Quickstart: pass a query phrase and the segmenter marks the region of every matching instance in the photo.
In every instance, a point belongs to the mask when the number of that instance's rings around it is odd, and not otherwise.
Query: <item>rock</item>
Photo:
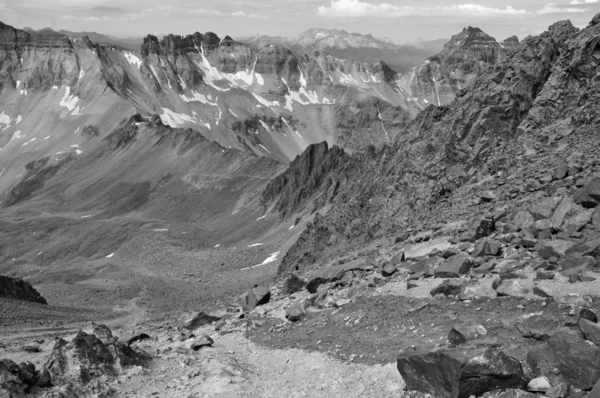
[[[543,376],[532,379],[528,384],[527,387],[528,391],[537,392],[545,392],[551,389],[552,387],[548,378],[544,376]]]
[[[196,338],[192,344],[191,343],[190,349],[194,351],[197,351],[204,347],[209,347],[213,345],[214,341],[211,337],[207,335],[203,335],[203,336]]]
[[[150,356],[142,350],[133,349],[124,343],[113,340],[107,344],[101,341],[97,336],[79,331],[70,343],[60,338],[56,342],[50,356],[43,368],[49,372],[54,384],[56,381],[81,383],[85,384],[98,377],[112,377],[122,374],[124,368],[131,366],[146,366],[150,360]]]
[[[595,177],[588,181],[574,196],[574,202],[583,206],[587,208],[593,208],[597,206],[600,201],[600,178]]]
[[[478,396],[486,392],[498,389],[523,387],[526,383],[521,365],[518,360],[509,357],[495,346],[473,356],[468,356],[458,351],[404,351],[398,356],[397,367],[409,390],[413,390],[429,394],[437,398],[450,398]]]
[[[563,198],[559,205],[554,212],[552,219],[552,227],[556,230],[560,230],[566,217],[576,211],[580,208],[569,196]]]
[[[93,323],[93,334],[97,337],[104,343],[106,344],[113,340],[113,336],[111,330],[106,325]]]
[[[576,388],[584,390],[591,390],[600,377],[600,348],[592,344],[587,343],[579,331],[567,330],[561,329],[553,334],[545,344],[531,348],[528,352],[527,357],[527,361],[534,375],[539,376],[549,376],[555,373],[555,368],[560,372],[560,376],[563,380]]]
[[[493,240],[480,240],[476,246],[473,253],[472,252],[473,257],[494,256],[500,255],[499,254],[502,246],[500,242]]]
[[[291,273],[286,276],[283,284],[281,292],[284,295],[290,295],[297,292],[302,290],[306,286],[306,282],[295,274]]]
[[[193,315],[190,319],[184,322],[181,327],[184,329],[193,331],[197,329],[202,326],[211,324],[218,321],[220,317],[211,315],[204,312],[198,312]]]
[[[459,295],[459,300],[467,300],[474,299],[482,297],[487,297],[494,298],[498,295],[495,290],[480,283],[476,281],[462,283],[460,288]]]
[[[579,317],[578,320],[585,319],[593,323],[597,323],[598,322],[598,318],[596,314],[591,310],[587,308],[581,308],[579,313]]]
[[[502,280],[499,286],[495,289],[499,297],[500,296],[509,296],[520,297],[525,296],[529,293],[529,289],[525,288],[518,280],[511,279],[513,280]]]
[[[397,269],[396,265],[391,262],[386,262],[381,269],[381,272],[382,276],[387,277],[389,277],[393,275],[397,270]]]
[[[553,387],[546,392],[546,396],[549,398],[564,398],[567,396],[568,390],[568,386],[566,383],[562,382]]]
[[[589,393],[586,397],[587,398],[600,398],[600,380],[598,380],[591,391]]]
[[[448,335],[448,340],[451,345],[459,345],[478,338],[481,336],[487,335],[487,330],[481,325],[474,325],[460,324],[454,326],[450,331]]]
[[[256,299],[256,306],[264,305],[264,304],[268,303],[271,297],[271,293],[268,287],[264,286],[260,286],[253,288],[251,291],[254,295]]]
[[[484,191],[480,196],[481,200],[488,203],[493,201],[496,200],[496,196],[493,192],[489,191]]]
[[[38,353],[41,352],[41,348],[39,346],[25,345],[27,346],[22,346],[21,349],[26,352],[34,353]]]
[[[430,291],[430,294],[433,296],[440,294],[447,296],[451,296],[458,295],[464,282],[461,280],[457,280],[451,279],[453,280],[446,280],[441,283]]]
[[[597,324],[586,319],[579,319],[578,324],[585,337],[585,339],[594,343],[595,345],[600,347],[600,325]]]
[[[546,271],[537,271],[536,274],[536,279],[541,280],[549,280],[554,279],[555,275],[554,273]]]
[[[306,307],[307,305],[306,300],[301,299],[296,301],[291,305],[287,309],[285,315],[286,319],[290,321],[295,322],[301,320],[306,314]]]
[[[27,301],[35,302],[43,304],[47,304],[47,302],[31,284],[21,279],[4,276],[0,275],[0,297],[7,297]]]
[[[533,314],[533,315],[522,318],[517,321],[515,325],[516,327],[523,337],[528,338],[533,338],[539,340],[548,340],[560,326],[560,320],[556,317],[550,314]]]
[[[434,274],[436,278],[457,278],[467,273],[471,269],[472,265],[472,260],[468,254],[461,253],[447,259],[435,270]]]
[[[537,295],[538,297],[547,298],[554,298],[552,294],[547,290],[549,289],[538,286],[533,286],[533,294]]]
[[[509,389],[500,393],[497,397],[498,398],[537,398],[539,397],[535,394],[525,391],[518,389]]]
[[[360,261],[355,261],[350,263],[334,266],[321,268],[313,273],[309,278],[307,282],[306,289],[311,293],[316,293],[318,286],[328,283],[340,280],[344,276],[346,272],[358,270],[362,270],[363,268],[364,262]]]
[[[548,241],[544,243],[543,247],[539,250],[538,254],[545,259],[549,259],[553,257],[560,258],[564,257],[568,249],[570,249],[574,244],[573,242],[562,240],[556,240]]]
[[[127,344],[130,345],[138,341],[146,340],[151,338],[148,334],[144,333],[140,333],[128,339]]]

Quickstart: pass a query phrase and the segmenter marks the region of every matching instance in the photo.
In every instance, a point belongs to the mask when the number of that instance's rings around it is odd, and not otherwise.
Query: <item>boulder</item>
[[[410,350],[402,352],[397,358],[397,367],[409,390],[413,390],[429,394],[437,398],[466,398],[472,395],[479,396],[486,392],[499,389],[524,387],[526,383],[521,365],[519,361],[508,356],[497,347],[492,347],[484,351],[480,350],[469,355],[457,350],[447,351],[443,350],[435,351],[416,351]]]
[[[181,325],[182,328],[188,330],[195,330],[200,327],[206,325],[211,324],[220,320],[220,317],[210,315],[204,312],[198,312],[195,314]]]
[[[529,293],[529,289],[525,288],[519,281],[514,279],[508,280],[503,280],[495,289],[499,297],[500,296],[507,296],[520,297],[525,296]]]
[[[434,275],[437,278],[457,278],[467,273],[471,268],[473,263],[471,258],[468,254],[461,253],[447,259],[435,270]]]
[[[554,212],[552,219],[552,227],[556,230],[560,230],[566,217],[582,208],[576,204],[569,196],[564,197]]]
[[[473,254],[472,252],[473,257],[496,256],[500,254],[501,247],[502,247],[501,243],[492,239],[487,240],[480,240],[475,247]]]
[[[538,398],[538,396],[537,395],[523,390],[517,389],[508,389],[506,390],[499,393],[501,394],[497,395],[497,398]]]
[[[447,296],[452,296],[457,295],[461,292],[461,287],[465,281],[461,280],[452,279],[450,280],[446,280],[441,283],[430,291],[430,294],[433,296],[440,294]]]
[[[550,314],[533,314],[531,315],[520,319],[514,324],[523,337],[527,338],[531,338],[539,340],[548,340],[552,335],[560,326],[560,320],[556,317]]]
[[[497,295],[496,291],[490,287],[482,284],[477,281],[473,281],[469,282],[461,283],[459,294],[459,300],[468,300],[482,297],[486,297],[495,298]]]
[[[288,320],[293,322],[301,320],[306,314],[306,309],[307,305],[306,300],[300,299],[291,304],[286,310],[285,316]]]
[[[591,390],[600,377],[600,348],[592,344],[587,343],[579,330],[561,329],[553,334],[547,343],[531,348],[527,354],[527,361],[532,371],[535,376],[545,376],[549,377],[559,371],[558,379],[562,380],[575,387],[584,390]]]
[[[286,277],[283,283],[282,290],[282,295],[290,295],[297,292],[302,290],[306,286],[306,282],[295,274],[290,272]]]
[[[482,325],[460,324],[455,324],[448,334],[448,340],[451,345],[458,345],[466,343],[468,341],[474,340],[482,336],[487,335],[487,331]]]
[[[2,359],[0,362],[0,397],[20,397],[25,396],[27,390],[33,386],[42,387],[46,387],[50,386],[50,381],[45,379],[45,373],[36,371],[35,366],[30,363],[22,363],[19,365],[8,359]]]
[[[309,278],[306,285],[306,289],[311,293],[316,293],[318,286],[328,283],[340,280],[344,276],[346,272],[353,271],[362,271],[364,267],[364,262],[360,261],[355,261],[350,263],[340,265],[321,268],[314,272]]]
[[[381,269],[381,272],[382,276],[387,277],[389,277],[393,275],[397,270],[397,268],[395,264],[391,262],[386,262]]]
[[[548,378],[544,376],[543,376],[532,379],[528,384],[527,387],[528,391],[537,392],[545,392],[551,389],[552,387]]]
[[[271,297],[271,293],[268,287],[262,286],[258,286],[245,293],[240,297],[240,304],[244,312],[250,312],[258,306],[268,303]]]
[[[569,249],[574,246],[574,242],[562,240],[556,239],[558,240],[546,241],[538,253],[541,257],[545,259],[549,259],[553,257],[560,258],[564,257]]]
[[[587,308],[581,308],[579,313],[579,317],[578,320],[585,319],[589,320],[593,323],[597,323],[598,322],[598,318],[596,314],[591,310]]]
[[[204,335],[200,337],[195,338],[193,342],[190,347],[191,350],[196,351],[197,351],[204,347],[209,347],[213,345],[214,341],[211,337],[207,335]]]
[[[562,382],[556,385],[547,391],[545,395],[549,398],[564,398],[567,396],[568,392],[568,386],[566,383]]]
[[[597,206],[600,201],[600,178],[595,177],[588,181],[574,196],[574,202],[583,206],[587,208],[593,208]]]
[[[560,197],[546,197],[541,199],[534,202],[530,207],[530,211],[536,221],[539,220],[552,218],[555,210],[560,201]]]

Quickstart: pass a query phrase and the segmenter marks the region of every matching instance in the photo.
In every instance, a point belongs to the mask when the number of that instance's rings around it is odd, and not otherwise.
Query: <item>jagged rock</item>
[[[197,351],[204,347],[209,347],[213,345],[214,341],[211,337],[207,335],[203,335],[203,336],[196,338],[192,344],[191,343],[190,349],[194,351]]]
[[[485,240],[479,241],[475,247],[473,254],[472,252],[473,257],[494,256],[500,255],[499,254],[502,246],[500,242],[491,239],[489,240]]]
[[[535,394],[525,391],[518,389],[509,389],[500,393],[497,397],[498,398],[536,398],[539,397]]]
[[[33,288],[31,284],[23,280],[0,275],[0,297],[7,297],[22,300],[36,302],[43,304],[47,304],[47,301]]]
[[[206,325],[211,324],[218,321],[221,317],[210,315],[204,312],[198,312],[193,315],[190,319],[184,322],[181,326],[184,329],[192,331],[202,326]]]
[[[578,323],[580,328],[584,335],[586,340],[593,342],[595,345],[600,347],[600,325],[597,324],[586,319],[579,319]]]
[[[542,376],[531,380],[528,384],[527,387],[528,391],[537,392],[545,392],[551,389],[552,387],[548,378],[544,376]]]
[[[281,291],[283,295],[290,295],[297,292],[302,290],[306,286],[306,282],[295,274],[291,272],[285,279],[282,287],[282,291]]]
[[[480,196],[481,200],[484,202],[491,202],[495,200],[496,199],[496,195],[493,192],[489,191],[484,191]]]
[[[583,206],[587,208],[593,208],[597,206],[600,201],[600,178],[593,178],[575,194],[574,198],[574,202]]]
[[[449,279],[451,280],[446,280],[441,283],[430,291],[430,293],[433,297],[439,294],[443,294],[446,296],[454,296],[459,294],[461,290],[461,287],[465,281],[453,279]]]
[[[558,330],[545,344],[531,348],[527,355],[527,361],[535,376],[545,376],[550,377],[555,374],[555,367],[560,373],[560,378],[577,388],[584,390],[591,390],[600,377],[600,348],[592,344],[587,343],[579,330],[575,331],[569,330]]]
[[[473,264],[471,257],[469,255],[461,253],[451,257],[446,260],[436,269],[434,274],[436,278],[457,278],[467,273],[471,268]]]
[[[41,348],[38,346],[26,345],[28,346],[22,346],[21,349],[26,352],[36,353],[41,352]]]
[[[477,396],[489,391],[506,388],[522,388],[526,383],[521,365],[519,361],[506,355],[495,346],[475,355],[466,355],[459,351],[416,351],[408,350],[403,352],[398,356],[397,367],[409,390],[414,390],[441,398],[451,398]]]
[[[62,339],[57,339],[49,358],[43,368],[48,371],[54,383],[72,381],[86,383],[97,377],[105,376],[112,377],[122,373],[124,368],[131,366],[146,366],[149,362],[151,356],[140,350],[134,350],[125,343],[113,341],[107,344],[103,343],[98,337],[79,331],[70,343]]]
[[[525,288],[518,280],[511,279],[513,280],[502,280],[499,286],[495,288],[496,292],[497,292],[498,296],[511,296],[520,297],[525,296],[529,293],[529,289]]]
[[[481,336],[487,335],[487,330],[481,325],[476,325],[458,324],[453,327],[450,331],[448,335],[448,340],[451,345],[459,345],[478,338]]]
[[[548,314],[534,314],[534,315],[523,318],[517,321],[515,325],[516,327],[523,337],[528,338],[533,338],[539,340],[546,340],[551,337],[554,332],[560,327],[560,320],[555,316]]]
[[[258,306],[265,304],[270,301],[271,293],[268,287],[262,286],[258,286],[243,294],[240,298],[240,304],[244,312],[250,312]]]
[[[106,325],[93,323],[93,330],[92,334],[99,338],[102,342],[106,344],[113,340],[113,336],[111,330]]]
[[[554,298],[548,288],[544,288],[539,286],[534,285],[533,288],[533,294],[543,298]]]

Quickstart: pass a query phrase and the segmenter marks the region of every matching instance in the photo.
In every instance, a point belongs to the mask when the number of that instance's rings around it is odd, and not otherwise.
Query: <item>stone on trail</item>
[[[527,338],[531,338],[539,340],[546,340],[551,337],[554,332],[560,327],[560,320],[555,316],[548,314],[535,314],[520,319],[514,324],[523,337]]]
[[[192,331],[202,326],[211,324],[219,320],[220,317],[210,315],[204,312],[198,312],[193,315],[190,319],[184,322],[181,327],[184,329]]]
[[[386,262],[381,269],[381,272],[382,276],[387,277],[389,277],[393,275],[397,270],[397,269],[396,265],[391,262]]]
[[[429,394],[437,398],[466,398],[472,395],[477,396],[489,391],[508,388],[522,388],[526,383],[522,367],[519,361],[508,356],[497,347],[491,347],[482,352],[480,349],[478,355],[469,356],[459,350],[420,351],[408,350],[401,353],[397,360],[397,367],[409,390],[413,390]]]
[[[544,376],[543,376],[532,379],[528,384],[527,387],[528,391],[537,392],[545,392],[551,389],[552,387],[548,378]]]

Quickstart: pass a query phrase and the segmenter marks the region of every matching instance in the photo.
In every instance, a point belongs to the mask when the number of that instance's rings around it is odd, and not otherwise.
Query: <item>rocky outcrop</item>
[[[337,184],[329,174],[338,167],[343,165],[347,161],[348,157],[341,148],[335,146],[330,149],[326,142],[312,145],[294,160],[286,171],[273,179],[262,193],[262,201],[265,206],[275,201],[275,208],[283,218],[299,210],[299,205],[322,189],[328,192],[327,197],[319,199],[323,204],[331,200],[336,196]]]
[[[6,297],[21,300],[35,302],[43,304],[47,304],[47,301],[40,294],[30,283],[23,280],[0,275],[0,297]]]

